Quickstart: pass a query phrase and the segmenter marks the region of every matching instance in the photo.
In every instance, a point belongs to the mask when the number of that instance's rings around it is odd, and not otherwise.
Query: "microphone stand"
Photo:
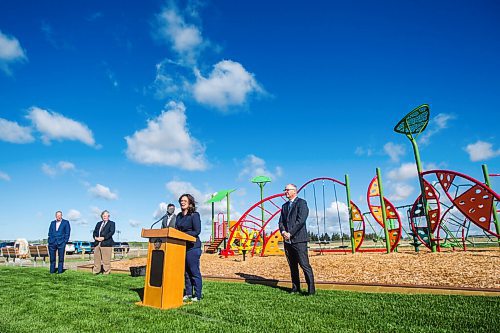
[[[168,212],[166,213],[159,219],[152,224],[150,228],[151,230],[153,227],[153,226],[160,222],[166,215],[167,217]]]

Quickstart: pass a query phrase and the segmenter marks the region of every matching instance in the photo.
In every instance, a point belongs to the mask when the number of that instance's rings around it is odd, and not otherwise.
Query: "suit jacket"
[[[114,241],[112,237],[114,235],[115,231],[115,222],[108,220],[108,221],[101,232],[100,231],[100,236],[105,238],[102,242],[95,241],[93,246],[98,246],[100,243],[101,247],[111,247],[114,245]],[[103,222],[104,221],[101,221],[97,223],[93,233],[94,241],[95,237],[99,237],[99,231]]]
[[[167,215],[164,216],[162,220],[162,228],[175,227],[176,220],[176,216],[174,213],[171,217],[171,219],[169,223],[168,218],[171,216],[167,214]]]
[[[289,232],[291,235],[291,243],[299,243],[308,241],[308,236],[306,226],[306,221],[308,216],[309,210],[307,206],[307,202],[303,199],[296,197],[293,203],[291,211],[289,209],[290,202],[283,203],[281,213],[279,220],[279,228],[281,233],[285,231]]]
[[[201,221],[199,213],[195,212],[191,214],[183,215],[181,211],[177,216],[175,228],[181,231],[194,237],[196,237],[196,241],[194,243],[190,242],[186,242],[186,250],[189,250],[193,248],[201,248],[201,242],[199,238],[199,234],[201,233]]]
[[[49,228],[48,237],[48,244],[52,244],[61,245],[65,244],[69,241],[71,229],[69,222],[68,220],[62,219],[58,230],[56,230],[56,220],[52,221]]]

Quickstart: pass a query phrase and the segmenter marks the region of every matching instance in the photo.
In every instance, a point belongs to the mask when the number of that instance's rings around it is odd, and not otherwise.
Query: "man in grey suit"
[[[176,219],[176,215],[174,214],[175,210],[175,206],[171,203],[167,205],[167,214],[163,217],[162,222],[162,228],[166,228],[170,227],[174,228],[175,226]]]
[[[284,240],[284,247],[291,273],[292,287],[291,292],[300,292],[300,280],[298,266],[302,268],[308,287],[308,295],[315,295],[314,274],[308,258],[308,236],[306,226],[306,222],[309,211],[305,200],[297,197],[297,187],[293,184],[288,184],[285,188],[285,194],[288,200],[282,207],[279,222],[279,228]]]

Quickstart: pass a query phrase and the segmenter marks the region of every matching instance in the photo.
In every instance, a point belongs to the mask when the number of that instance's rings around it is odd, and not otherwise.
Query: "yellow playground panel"
[[[284,255],[284,251],[279,248],[279,242],[283,242],[283,238],[281,234],[278,229],[270,235],[267,241],[265,249],[263,254],[267,256],[268,255],[277,255],[281,256]]]
[[[249,228],[243,228],[240,226],[238,226],[235,231],[230,244],[229,245],[231,250],[237,252],[241,254],[245,251],[250,251],[254,248],[255,242],[262,244],[260,235],[258,230],[254,230]],[[237,221],[230,221],[229,226],[229,230],[234,230]],[[260,253],[263,245],[255,245],[255,253]]]

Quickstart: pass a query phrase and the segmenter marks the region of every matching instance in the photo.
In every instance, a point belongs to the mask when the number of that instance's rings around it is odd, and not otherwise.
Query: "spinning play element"
[[[355,247],[355,248],[357,252],[360,248],[363,242],[365,234],[365,222],[363,216],[361,212],[357,206],[353,201],[350,201],[352,219],[353,223],[356,223],[357,227],[353,228],[353,235]]]
[[[500,201],[500,196],[491,189],[477,180],[464,174],[448,170],[430,170],[422,173],[422,177],[427,176],[432,176],[436,177],[448,199],[453,203],[456,208],[465,217],[480,228],[486,232],[499,238],[499,235],[495,226],[494,211]]]
[[[390,249],[388,251],[392,252],[398,244],[401,237],[402,231],[401,219],[394,205],[387,199],[383,196],[383,206],[380,199],[381,196],[379,183],[376,175],[370,183],[367,193],[367,202],[372,215],[380,226],[387,230],[386,237],[388,237]],[[385,213],[383,210],[385,207]]]
[[[424,200],[422,200],[422,194],[417,198],[411,208],[409,216],[411,228],[414,234],[420,242],[430,249],[431,248],[428,236],[434,234],[439,225],[441,216],[440,214],[441,208],[437,191],[433,186],[424,179],[424,192],[426,201],[429,208],[428,215],[431,227],[430,234],[429,232],[424,207]]]
[[[421,243],[430,248],[430,241],[434,241],[437,245],[437,252],[446,247],[461,248],[466,251],[466,240],[471,223],[479,227],[488,235],[499,237],[495,216],[495,211],[500,201],[499,195],[486,185],[471,177],[454,171],[446,170],[430,170],[422,173],[422,178],[425,185],[425,196],[430,207],[429,214],[431,221],[431,232],[422,223],[423,214],[421,197],[417,198],[410,212],[410,224],[415,235]],[[439,198],[438,186],[445,198]],[[441,206],[447,207],[446,211],[441,215]],[[426,179],[433,180],[434,186]],[[436,216],[440,220],[436,224]],[[431,240],[426,236],[430,234]]]

